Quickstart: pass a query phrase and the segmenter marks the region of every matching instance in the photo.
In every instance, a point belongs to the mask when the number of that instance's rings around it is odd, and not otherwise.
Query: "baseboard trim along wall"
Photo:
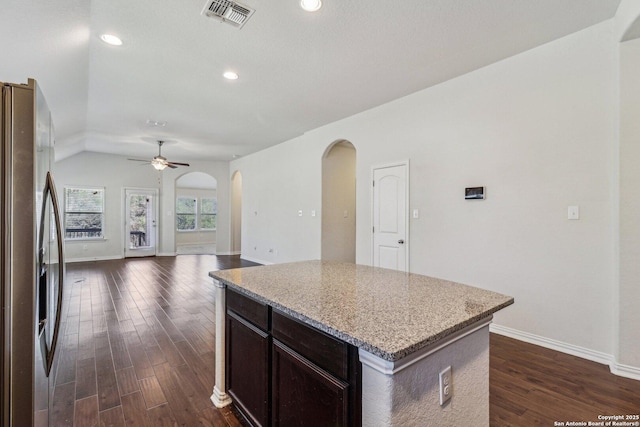
[[[265,265],[271,265],[275,263],[269,261],[261,260],[260,259],[247,256],[241,255],[241,258],[249,261]]]
[[[108,256],[94,257],[90,257],[76,258],[66,259],[65,262],[70,263],[84,262],[99,261],[101,261],[123,259],[123,256],[119,255],[117,256]]]
[[[233,251],[216,251],[215,254],[216,255],[226,256],[233,255],[241,255],[241,252]]]
[[[502,335],[536,345],[589,360],[610,366],[610,372],[616,375],[636,380],[640,380],[640,368],[617,363],[614,356],[609,354],[566,343],[556,340],[506,327],[494,323],[490,325],[490,332]]]

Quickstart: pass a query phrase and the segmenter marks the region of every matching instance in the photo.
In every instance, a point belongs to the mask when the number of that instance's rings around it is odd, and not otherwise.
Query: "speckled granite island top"
[[[299,262],[210,272],[210,276],[231,288],[282,311],[329,334],[389,361],[396,361],[478,321],[513,303],[512,297],[466,285],[419,275],[361,265],[322,261]]]

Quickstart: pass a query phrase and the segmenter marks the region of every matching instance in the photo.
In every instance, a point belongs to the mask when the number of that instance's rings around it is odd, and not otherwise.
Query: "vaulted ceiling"
[[[298,136],[318,127],[447,80],[614,17],[619,0],[324,0],[322,8],[313,14],[300,9],[298,0],[239,0],[256,11],[241,29],[201,15],[205,0],[0,0],[0,38],[4,47],[0,62],[0,81],[19,83],[35,77],[46,96],[56,125],[57,147],[63,157],[82,151],[91,151],[149,157],[157,154],[156,139],[172,141],[162,152],[173,160],[229,160],[235,155],[245,155]],[[120,47],[107,45],[99,39],[103,33],[115,34],[125,42]],[[231,69],[240,76],[232,82],[221,75]],[[152,122],[167,122],[159,127]]]

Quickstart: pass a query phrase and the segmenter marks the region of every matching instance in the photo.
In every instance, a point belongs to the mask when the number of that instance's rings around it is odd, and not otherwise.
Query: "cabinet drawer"
[[[227,288],[226,298],[227,310],[231,310],[252,323],[253,324],[264,331],[268,331],[268,306]]]
[[[293,319],[285,314],[274,309],[272,313],[272,336],[294,350],[320,367],[337,377],[344,380],[348,379],[348,344],[338,340],[323,332],[304,324],[297,320]]]

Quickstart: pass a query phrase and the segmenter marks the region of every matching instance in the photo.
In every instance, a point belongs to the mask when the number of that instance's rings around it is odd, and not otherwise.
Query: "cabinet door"
[[[248,419],[256,426],[268,426],[269,412],[269,349],[269,336],[232,312],[227,312],[227,339],[227,389],[235,403]]]
[[[348,384],[332,376],[275,339],[272,346],[273,368],[272,389],[272,402],[273,426],[293,427],[298,426],[306,427],[319,426],[348,426]]]

